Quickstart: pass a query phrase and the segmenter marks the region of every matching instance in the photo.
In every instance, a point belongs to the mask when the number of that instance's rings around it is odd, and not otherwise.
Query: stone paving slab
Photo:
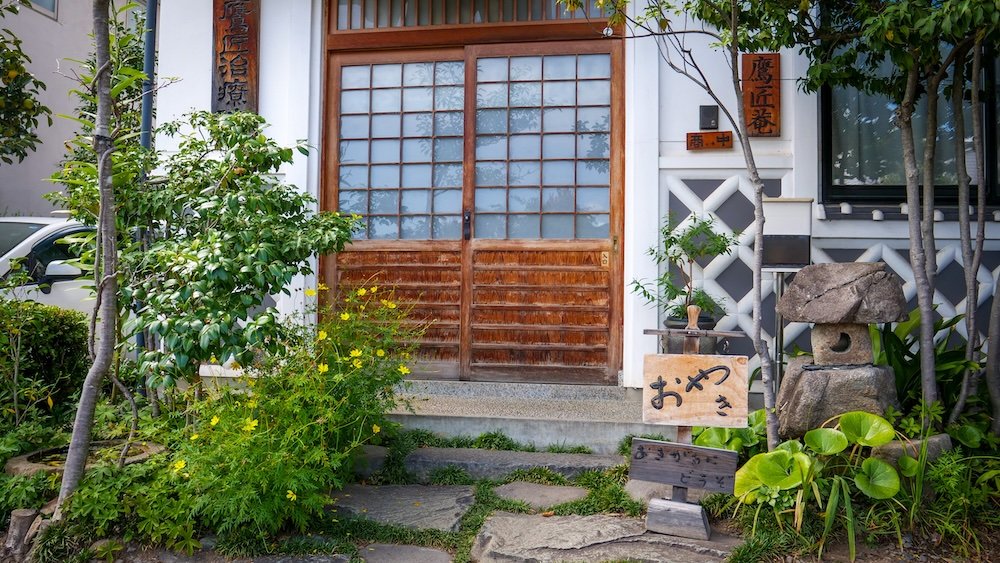
[[[703,563],[723,561],[739,543],[739,539],[716,532],[708,542],[646,532],[643,519],[602,515],[586,516],[560,516],[520,515],[500,512],[493,515],[486,521],[473,546],[472,559],[483,563],[521,561],[553,562],[560,561],[592,561],[623,560],[648,562]]]
[[[390,485],[383,486],[348,485],[344,489],[333,494],[336,512],[341,515],[360,517],[384,523],[415,529],[433,529],[445,531],[457,531],[462,517],[474,502],[474,488],[469,486]]]
[[[537,510],[581,499],[587,496],[588,490],[582,487],[550,485],[545,485],[521,481],[516,481],[495,488],[494,492],[499,496],[506,499],[522,501]]]
[[[452,557],[448,552],[438,549],[409,545],[387,544],[372,544],[365,547],[359,548],[359,557],[367,563],[448,563],[452,562]]]
[[[625,457],[617,455],[570,454],[557,454],[542,452],[521,452],[488,450],[469,448],[419,448],[410,453],[404,460],[406,469],[417,476],[419,480],[426,481],[433,470],[441,467],[454,466],[463,469],[474,479],[499,479],[518,469],[546,468],[571,478],[592,470],[605,470],[625,462]]]

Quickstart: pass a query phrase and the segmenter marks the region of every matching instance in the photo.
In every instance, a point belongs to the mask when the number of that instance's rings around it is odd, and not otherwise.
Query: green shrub
[[[74,397],[81,386],[89,366],[87,350],[87,326],[85,316],[78,312],[32,302],[0,299],[0,371],[3,375],[3,385],[0,389],[0,426],[13,426],[28,419],[32,416],[50,412],[59,420],[70,416],[75,407]],[[18,409],[13,408],[16,393]],[[17,380],[13,380],[16,366]]]
[[[194,514],[205,525],[223,536],[235,533],[271,536],[289,525],[303,531],[312,519],[322,515],[332,489],[341,488],[351,475],[352,452],[374,438],[389,424],[385,414],[397,404],[393,389],[407,373],[408,349],[400,343],[414,338],[403,322],[404,312],[393,303],[391,293],[373,286],[354,290],[333,309],[325,311],[316,329],[288,328],[296,335],[286,341],[283,354],[265,357],[259,365],[248,367],[247,390],[227,390],[219,396],[194,403],[197,420],[177,449],[169,469],[195,501]]]

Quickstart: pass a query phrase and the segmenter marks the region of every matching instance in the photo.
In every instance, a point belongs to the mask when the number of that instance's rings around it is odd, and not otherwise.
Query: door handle
[[[463,236],[464,240],[471,240],[471,210],[465,209],[463,213]]]

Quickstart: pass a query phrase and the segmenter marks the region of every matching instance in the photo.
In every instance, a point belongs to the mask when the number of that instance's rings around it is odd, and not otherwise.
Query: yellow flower
[[[252,409],[257,407],[257,401],[254,399],[253,399],[249,401],[248,400],[247,407]]]
[[[210,425],[214,427],[216,425],[220,422],[220,418],[217,416],[213,416],[210,422]]]
[[[352,365],[356,368],[361,368],[363,364],[362,360],[358,358],[356,358],[352,361]]]
[[[319,365],[318,363],[318,372],[321,374],[325,373],[329,371],[329,367],[328,364],[324,363],[320,363]]]
[[[370,288],[370,292],[372,293],[376,293],[378,289],[378,286],[373,286]]]
[[[243,429],[246,432],[252,432],[258,425],[258,420],[252,419],[248,417],[245,422]]]
[[[381,349],[377,349],[376,352],[376,356],[380,357],[384,357],[385,355],[385,351]]]
[[[345,312],[340,315],[340,319],[344,321],[346,321],[350,319],[350,314]]]
[[[309,288],[305,290],[305,295],[309,297],[313,297],[317,294],[316,290],[311,288]]]
[[[217,358],[213,355],[212,355],[209,360],[209,362],[213,364],[217,364],[218,362]]]
[[[241,367],[240,363],[236,361],[233,361],[231,365],[231,368],[234,369],[240,369]]]
[[[382,305],[389,309],[395,309],[397,306],[394,302],[386,300],[381,300]]]
[[[363,355],[362,351],[358,349],[352,349],[350,352],[350,357],[355,357],[353,358],[359,357]]]
[[[185,468],[187,464],[185,460],[182,459],[175,462],[172,467],[173,467],[173,472],[176,473]]]
[[[406,375],[410,373],[410,369],[405,365],[401,364],[398,369],[399,371],[402,375]]]
[[[374,424],[373,423],[372,430],[374,434],[378,434],[381,430],[380,426],[376,424]]]
[[[323,330],[319,330],[317,337],[317,340],[321,340],[319,341],[325,340],[328,336],[327,332]]]
[[[191,435],[190,439],[191,441],[195,441],[201,436],[197,433],[195,433]]]
[[[360,298],[361,297],[365,296],[368,292],[368,290],[362,287],[363,288],[361,288],[357,290],[357,294]]]
[[[247,385],[252,388],[255,384],[256,383],[255,379],[251,378],[248,378],[246,382]]]
[[[286,498],[293,502],[297,499],[297,495],[291,490],[289,489],[286,494]]]
[[[317,285],[317,289],[321,291],[325,291],[329,290],[329,287],[326,285],[322,283],[320,283]]]

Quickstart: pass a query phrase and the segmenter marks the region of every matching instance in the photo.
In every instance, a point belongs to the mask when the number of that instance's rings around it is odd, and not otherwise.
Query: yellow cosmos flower
[[[378,286],[373,286],[370,288],[370,292],[374,294],[375,293],[377,292],[378,288]]]
[[[325,340],[328,336],[327,332],[323,330],[319,330],[317,337],[317,340],[321,340],[319,341]]]
[[[379,425],[375,424],[373,424],[372,429],[373,433],[376,434],[380,433],[381,429]]]
[[[362,360],[358,358],[356,358],[352,361],[352,365],[356,368],[361,368],[363,364]]]
[[[344,321],[346,321],[350,319],[350,314],[345,312],[340,315],[340,319]]]
[[[190,439],[191,441],[195,441],[201,436],[197,433],[195,433],[191,435]]]
[[[381,349],[377,349],[376,352],[376,356],[380,357],[384,357],[385,355],[385,351]]]
[[[405,365],[401,364],[398,369],[401,374],[406,375],[410,373],[410,369]]]
[[[209,362],[213,364],[217,364],[218,362],[217,358],[213,355],[212,355],[209,360]]]
[[[350,357],[359,357],[363,355],[362,351],[358,349],[352,349],[350,352]]]
[[[397,306],[394,302],[386,300],[381,300],[382,305],[389,309],[395,309]]]
[[[326,285],[322,283],[320,283],[317,285],[317,289],[321,291],[325,291],[329,290],[329,287]]]
[[[305,295],[309,297],[313,297],[317,294],[316,290],[311,288],[307,288],[305,291]]]
[[[220,422],[220,418],[217,416],[213,416],[210,422],[210,425],[214,427],[216,425]]]
[[[318,372],[321,374],[325,373],[329,371],[329,367],[328,364],[324,363],[320,363],[319,365],[318,363]]]
[[[361,288],[357,290],[357,294],[360,298],[361,297],[365,296],[368,292],[368,290],[364,288]]]
[[[255,399],[251,399],[253,400],[248,401],[247,406],[252,409],[257,407],[257,402]]]
[[[243,427],[244,432],[251,432],[257,428],[258,424],[258,420],[249,418],[247,418]]]
[[[187,464],[185,460],[182,459],[175,462],[172,467],[173,468],[173,472],[176,473],[185,468]]]
[[[286,493],[286,498],[293,502],[297,499],[297,496],[292,490],[288,489]]]
[[[246,382],[249,387],[253,388],[256,382],[255,379],[251,378],[248,378]]]

